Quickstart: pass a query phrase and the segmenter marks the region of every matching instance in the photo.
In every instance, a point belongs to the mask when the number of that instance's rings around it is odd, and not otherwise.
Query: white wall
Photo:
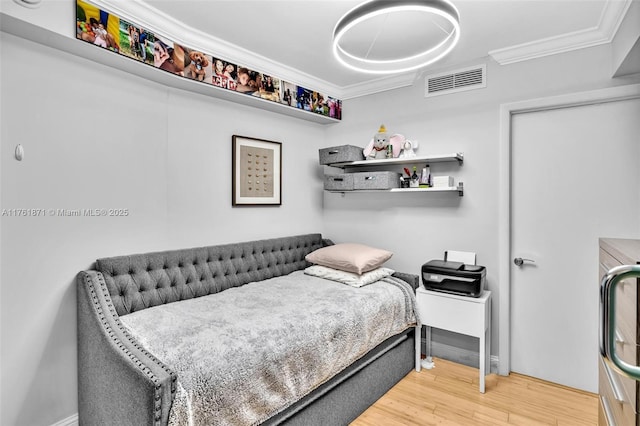
[[[294,235],[298,233],[322,231],[322,183],[317,176],[318,147],[323,144],[325,128],[320,125],[214,99],[185,92],[172,91],[166,99],[168,114],[171,118],[167,130],[169,160],[167,194],[169,200],[167,225],[171,244],[177,247],[192,245],[210,245],[212,241],[225,241],[232,242],[272,236]],[[231,207],[231,140],[233,134],[282,142],[282,207]]]
[[[322,185],[317,168],[317,150],[324,143],[325,126],[220,100],[162,87],[155,83],[8,35],[1,32],[1,209],[65,209],[124,208],[130,210],[127,217],[28,217],[2,216],[0,315],[2,391],[0,425],[49,425],[77,413],[75,275],[99,257],[323,231],[322,216]],[[282,142],[283,161],[283,205],[279,207],[231,207],[231,141],[233,133]],[[26,155],[21,163],[13,158],[15,145],[22,144]]]
[[[420,266],[430,259],[441,258],[446,249],[477,252],[477,263],[487,267],[487,286],[493,292],[492,355],[500,356],[498,346],[500,296],[498,278],[498,232],[499,172],[499,108],[500,104],[630,83],[630,79],[611,79],[611,46],[605,45],[504,66],[486,58],[462,66],[487,63],[487,88],[428,98],[424,98],[424,79],[420,79],[410,87],[346,101],[344,118],[342,125],[327,130],[328,143],[337,145],[344,144],[365,145],[383,122],[389,133],[399,133],[420,142],[419,154],[440,154],[463,151],[465,159],[463,166],[435,164],[430,168],[433,174],[454,175],[457,181],[463,181],[465,190],[463,198],[453,194],[348,194],[343,197],[339,194],[328,193],[324,194],[324,220],[326,233],[344,241],[354,240],[389,249],[395,253],[389,264],[395,269],[420,274]],[[476,339],[437,331],[433,341],[471,351],[477,351]]]

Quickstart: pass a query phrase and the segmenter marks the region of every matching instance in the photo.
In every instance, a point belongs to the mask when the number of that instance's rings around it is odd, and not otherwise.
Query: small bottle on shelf
[[[419,178],[416,171],[417,170],[416,166],[413,166],[413,172],[411,176],[410,185],[410,187],[415,188],[419,187]]]
[[[430,168],[428,164],[422,170],[422,172],[420,178],[419,186],[423,188],[427,188],[432,186],[431,183],[431,179]]]

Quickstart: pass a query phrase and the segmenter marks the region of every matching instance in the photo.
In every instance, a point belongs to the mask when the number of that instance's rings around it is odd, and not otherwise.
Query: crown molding
[[[341,99],[344,100],[368,95],[409,86],[413,85],[416,80],[417,72],[408,72],[410,73],[401,74],[393,76],[389,76],[341,87]]]
[[[587,29],[572,32],[561,35],[490,51],[488,54],[501,65],[505,65],[584,48],[595,46],[611,42],[633,0],[608,0],[604,6],[598,25]]]

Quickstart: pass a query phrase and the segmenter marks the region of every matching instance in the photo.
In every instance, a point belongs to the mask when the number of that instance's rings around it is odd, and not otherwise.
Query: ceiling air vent
[[[429,97],[482,88],[486,87],[486,65],[481,65],[450,72],[433,75],[425,77],[425,97]]]

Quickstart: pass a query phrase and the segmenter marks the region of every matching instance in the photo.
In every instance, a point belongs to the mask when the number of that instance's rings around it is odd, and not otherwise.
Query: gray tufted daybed
[[[98,259],[93,270],[79,272],[77,279],[78,333],[78,388],[80,425],[106,425],[227,424],[346,425],[365,410],[412,369],[414,361],[414,327],[408,324],[384,339],[374,332],[358,330],[360,318],[348,319],[347,314],[375,301],[374,291],[400,292],[378,283],[357,289],[342,284],[307,276],[302,271],[310,265],[305,259],[306,254],[333,243],[318,234],[303,235],[214,246]],[[338,365],[347,358],[336,348],[337,360],[324,360],[333,349],[340,334],[361,334],[373,347],[345,365]],[[338,371],[303,390],[296,389],[312,375],[315,381],[323,362],[337,366]],[[418,285],[417,275],[396,273],[387,280],[398,280],[413,293]],[[264,402],[255,407],[242,402],[261,398],[260,385],[276,392],[265,397],[273,405],[261,412]],[[323,340],[320,349],[309,350],[306,340],[316,330]],[[296,347],[288,360],[278,360],[274,354]],[[188,389],[202,393],[197,402],[185,397]],[[191,370],[214,369],[206,375],[190,375]],[[341,302],[348,299],[355,303],[354,308],[341,308]],[[307,325],[296,327],[308,315],[316,315]],[[300,288],[304,291],[288,301],[286,296]],[[211,411],[215,405],[217,411],[197,418],[198,411]],[[215,372],[228,366],[234,370],[233,374]],[[216,417],[227,408],[231,417]],[[352,352],[359,343],[349,342],[347,346]],[[343,316],[348,324],[334,326]],[[280,344],[283,338],[293,339],[291,344]],[[254,365],[260,365],[263,371],[252,371]],[[322,308],[321,299],[327,299],[330,303]],[[195,415],[187,420],[181,414]],[[394,311],[377,307],[377,311]],[[299,308],[290,306],[301,301]]]

